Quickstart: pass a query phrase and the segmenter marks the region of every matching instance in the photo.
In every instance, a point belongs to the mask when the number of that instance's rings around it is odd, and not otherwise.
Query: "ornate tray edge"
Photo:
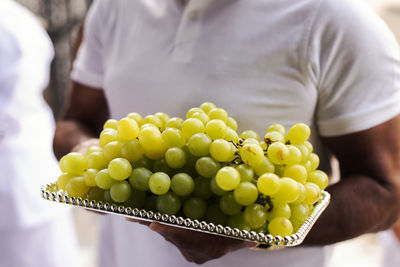
[[[283,237],[279,236],[273,236],[269,234],[257,233],[253,231],[240,230],[236,228],[230,228],[229,226],[215,225],[214,224],[173,215],[162,214],[158,212],[148,211],[142,209],[120,206],[114,204],[104,203],[100,201],[70,197],[61,191],[57,191],[56,183],[50,183],[41,187],[41,196],[46,200],[85,208],[91,210],[108,214],[112,214],[134,219],[145,221],[156,221],[165,224],[185,229],[203,232],[238,239],[257,242],[261,247],[276,246],[296,246],[301,244],[319,217],[329,204],[330,200],[330,193],[323,191],[320,199],[315,206],[313,212],[298,230],[292,235]]]

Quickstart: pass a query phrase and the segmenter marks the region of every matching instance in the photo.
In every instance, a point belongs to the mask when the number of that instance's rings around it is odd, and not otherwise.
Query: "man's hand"
[[[256,247],[257,243],[254,242],[238,240],[230,238],[204,233],[173,227],[155,222],[151,222],[149,226],[150,229],[158,233],[178,248],[186,260],[200,264],[204,263],[210,260],[216,259],[223,256],[228,253],[246,247]]]
[[[90,147],[95,146],[99,146],[99,139],[97,138],[91,138],[78,144],[72,148],[71,152],[78,152],[84,155],[85,155]]]

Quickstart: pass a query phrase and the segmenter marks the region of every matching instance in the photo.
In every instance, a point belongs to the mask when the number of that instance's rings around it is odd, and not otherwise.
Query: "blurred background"
[[[54,112],[55,119],[59,116],[64,104],[65,97],[68,93],[69,81],[69,75],[75,51],[75,41],[83,20],[92,0],[81,0],[77,1],[63,0],[15,0],[29,9],[39,17],[53,42],[55,49],[55,57],[52,63],[50,84],[46,91],[44,96]],[[341,243],[333,248],[332,253],[333,260],[331,266],[378,266],[382,256],[382,248],[378,247],[377,237],[374,235],[366,235],[355,239]],[[98,215],[91,213],[79,208],[75,208],[74,213],[75,225],[79,236],[80,248],[80,266],[91,267],[97,267],[97,250],[99,222],[98,221]],[[400,0],[364,0],[381,16],[395,35],[398,41],[400,41]]]

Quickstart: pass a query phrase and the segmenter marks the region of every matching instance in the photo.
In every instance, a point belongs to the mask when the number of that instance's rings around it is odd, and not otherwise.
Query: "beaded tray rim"
[[[329,204],[330,200],[330,195],[327,191],[322,191],[321,197],[315,206],[313,211],[297,232],[289,236],[273,236],[269,234],[257,233],[253,231],[241,230],[227,226],[217,225],[203,221],[193,220],[179,216],[163,214],[156,212],[107,203],[109,202],[104,203],[100,201],[71,197],[62,191],[58,189],[55,182],[41,186],[41,196],[46,200],[84,208],[98,212],[117,215],[137,220],[150,222],[154,221],[180,228],[191,230],[227,237],[243,240],[256,242],[263,248],[271,246],[287,247],[300,245],[303,241],[319,217]]]

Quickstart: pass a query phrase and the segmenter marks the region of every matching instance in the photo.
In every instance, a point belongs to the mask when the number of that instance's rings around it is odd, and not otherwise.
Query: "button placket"
[[[178,29],[175,39],[174,48],[172,57],[175,62],[184,63],[190,62],[192,58],[194,48],[196,44],[201,31],[202,21],[202,14],[213,1],[214,0],[195,0],[193,1],[189,1],[186,6],[180,23]]]

